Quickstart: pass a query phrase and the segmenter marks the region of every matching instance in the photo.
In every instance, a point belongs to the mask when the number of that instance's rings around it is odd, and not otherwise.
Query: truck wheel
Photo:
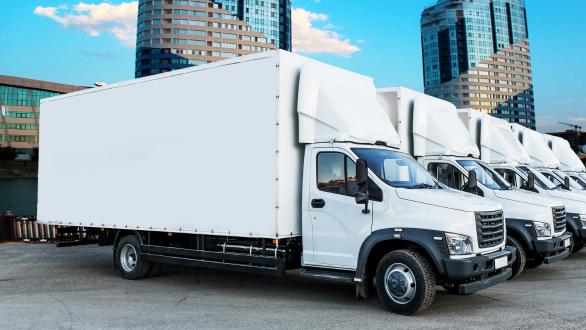
[[[525,250],[522,244],[516,239],[512,237],[507,237],[507,241],[506,245],[511,246],[516,248],[516,259],[512,266],[512,275],[509,279],[513,279],[519,276],[523,271],[525,267],[527,261],[526,254]]]
[[[410,250],[397,250],[386,254],[379,262],[376,272],[376,288],[379,298],[388,309],[393,312],[404,315],[413,315],[428,308],[432,303],[435,297],[436,289],[436,283],[435,274],[429,263],[420,253]]]
[[[542,265],[544,261],[545,257],[543,256],[537,256],[535,257],[527,260],[526,263],[526,268],[531,269],[536,268]]]
[[[130,280],[135,280],[146,277],[151,269],[151,262],[147,261],[144,261],[140,255],[140,243],[138,239],[135,235],[130,235],[122,238],[118,244],[116,250],[116,254],[115,254],[117,266],[123,278]]]

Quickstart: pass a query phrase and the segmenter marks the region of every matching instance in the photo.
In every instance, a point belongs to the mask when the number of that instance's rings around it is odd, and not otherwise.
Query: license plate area
[[[507,266],[508,262],[508,257],[506,256],[502,257],[501,257],[494,260],[494,263],[495,269],[499,269],[504,267]]]
[[[571,243],[571,239],[569,238],[568,238],[564,240],[564,246],[565,248],[570,247]]]

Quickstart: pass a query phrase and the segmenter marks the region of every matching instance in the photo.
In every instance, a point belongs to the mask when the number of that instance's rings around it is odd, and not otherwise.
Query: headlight
[[[472,254],[473,252],[472,239],[468,236],[456,234],[446,233],[445,235],[450,253],[454,255],[459,255]]]
[[[540,222],[533,222],[534,228],[537,234],[537,237],[550,237],[552,232],[551,231],[551,227],[549,224]]]
[[[580,214],[580,218],[582,225],[582,227],[586,229],[586,214]]]

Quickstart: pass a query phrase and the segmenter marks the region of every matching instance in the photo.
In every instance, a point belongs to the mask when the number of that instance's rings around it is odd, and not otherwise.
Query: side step
[[[354,284],[354,278],[355,272],[348,271],[348,272],[328,270],[324,269],[304,269],[300,274],[301,277],[334,282],[341,283],[350,284]]]
[[[158,246],[152,245],[141,245],[141,256],[150,261],[177,264],[205,268],[254,273],[275,276],[284,276],[285,272],[285,264],[283,259],[269,256],[254,255],[242,253],[208,251],[191,249]]]

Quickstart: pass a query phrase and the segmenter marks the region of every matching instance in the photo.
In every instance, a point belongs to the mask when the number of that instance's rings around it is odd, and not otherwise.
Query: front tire
[[[124,279],[135,280],[146,277],[151,269],[151,262],[143,260],[140,254],[140,240],[134,235],[130,235],[122,238],[118,244],[115,251],[115,257],[117,269],[119,269],[121,275]]]
[[[407,315],[413,315],[427,309],[432,303],[435,297],[436,289],[436,281],[435,274],[430,264],[427,259],[417,252],[412,250],[398,250],[387,253],[379,262],[376,272],[376,288],[379,298],[390,311],[398,314]]]
[[[516,259],[512,266],[512,275],[509,279],[513,279],[519,276],[523,271],[526,265],[527,259],[525,249],[523,245],[514,237],[507,237],[507,241],[506,245],[511,246],[516,248]]]

